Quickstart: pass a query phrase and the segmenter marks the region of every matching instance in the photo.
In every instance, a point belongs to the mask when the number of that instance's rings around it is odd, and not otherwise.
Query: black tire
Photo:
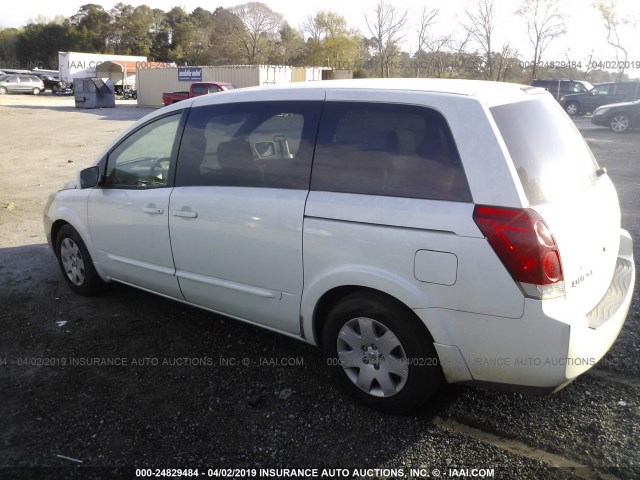
[[[624,133],[628,131],[630,126],[630,120],[628,115],[624,113],[616,113],[610,117],[609,122],[609,128],[616,133]]]
[[[581,114],[581,110],[580,105],[576,102],[571,101],[573,102],[568,102],[565,106],[565,111],[571,116],[577,116]]]
[[[41,89],[37,87],[34,87],[32,91],[33,95],[39,95],[41,93]]]
[[[89,296],[95,295],[104,290],[105,283],[98,275],[93,265],[93,262],[84,242],[76,230],[69,225],[64,225],[60,229],[57,235],[55,243],[55,253],[64,278],[71,289],[75,292],[82,295]]]
[[[5,86],[0,86],[0,95],[3,95],[8,93],[8,91]]]
[[[424,406],[443,381],[443,376],[431,336],[409,309],[384,296],[366,292],[350,294],[336,304],[328,314],[323,333],[323,347],[327,362],[338,381],[346,392],[360,402],[374,409],[387,413],[399,414],[411,412]],[[400,376],[393,372],[402,365],[405,369]],[[369,341],[371,336],[375,337],[374,344]],[[372,325],[367,334],[367,325]],[[355,341],[358,345],[348,345]],[[351,337],[351,330],[356,335]]]

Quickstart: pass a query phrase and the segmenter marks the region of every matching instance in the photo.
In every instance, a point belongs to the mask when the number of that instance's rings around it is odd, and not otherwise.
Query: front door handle
[[[144,213],[155,214],[163,214],[164,212],[165,211],[161,208],[160,208],[148,206],[142,209]]]
[[[177,210],[172,212],[172,215],[179,217],[192,218],[197,218],[197,212],[193,211],[185,210]]]

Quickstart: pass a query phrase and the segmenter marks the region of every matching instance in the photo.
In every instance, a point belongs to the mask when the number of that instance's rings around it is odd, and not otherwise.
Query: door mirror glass
[[[272,157],[276,155],[276,148],[274,142],[268,142],[256,142],[254,146],[256,151],[260,157]]]
[[[92,188],[98,185],[100,178],[100,171],[98,166],[91,166],[93,167],[86,168],[80,171],[80,188],[83,189],[88,188]]]

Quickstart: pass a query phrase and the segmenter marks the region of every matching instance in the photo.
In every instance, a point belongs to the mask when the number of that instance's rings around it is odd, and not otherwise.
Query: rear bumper
[[[633,294],[635,275],[631,237],[622,229],[616,269],[608,290],[596,307],[586,315],[578,316],[562,307],[563,299],[541,301],[526,299],[523,317],[513,319],[440,309],[421,309],[416,312],[432,332],[442,368],[448,383],[481,383],[508,390],[553,391],[568,383],[593,366],[605,355],[616,339],[627,317]]]
[[[632,240],[628,232],[621,230],[620,247],[615,272],[609,287],[605,295],[601,300],[586,316],[586,325],[582,321],[572,326],[568,354],[568,358],[579,359],[584,358],[593,359],[597,362],[606,354],[616,339],[626,319],[632,299],[635,281],[635,271]],[[582,365],[577,360],[570,365],[567,365],[565,374],[567,379],[571,380],[587,370],[593,365]]]

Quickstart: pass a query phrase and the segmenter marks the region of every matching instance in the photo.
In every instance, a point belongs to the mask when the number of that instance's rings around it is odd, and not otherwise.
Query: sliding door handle
[[[144,213],[155,214],[162,214],[164,213],[164,209],[155,207],[147,206],[149,207],[145,207],[142,209]]]
[[[197,218],[197,212],[188,210],[174,210],[176,211],[172,211],[172,215],[179,217],[190,218]]]

